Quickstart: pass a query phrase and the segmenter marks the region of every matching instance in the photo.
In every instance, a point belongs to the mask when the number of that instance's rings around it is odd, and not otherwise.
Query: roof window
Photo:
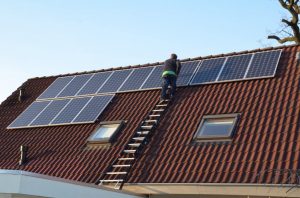
[[[230,140],[233,135],[234,131],[238,118],[238,114],[221,114],[219,115],[209,115],[203,116],[203,118],[194,137],[194,140],[205,141],[210,140],[214,141],[215,140]]]
[[[125,121],[110,121],[108,122],[101,122],[99,125],[90,137],[89,136],[88,143],[91,144],[96,144],[111,143],[118,132],[121,128],[124,122]]]

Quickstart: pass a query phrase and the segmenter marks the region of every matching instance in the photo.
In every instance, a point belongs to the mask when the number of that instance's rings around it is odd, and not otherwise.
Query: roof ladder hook
[[[120,187],[118,187],[118,186],[120,182],[118,180],[117,183],[115,185],[114,189],[120,189]]]
[[[300,67],[300,52],[299,50],[296,54],[296,58],[295,56],[297,63],[297,67]]]
[[[24,88],[19,88],[18,91],[19,89],[18,101],[21,102],[23,101],[24,97]]]
[[[20,148],[21,156],[20,157],[19,164],[20,166],[25,164],[27,161],[28,146],[21,145]]]

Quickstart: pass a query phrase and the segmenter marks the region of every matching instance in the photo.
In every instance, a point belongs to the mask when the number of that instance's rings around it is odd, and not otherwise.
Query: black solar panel
[[[7,129],[22,128],[33,127],[50,126],[66,124],[91,123],[95,121],[106,107],[115,95],[106,95],[104,96],[98,96],[79,98],[59,100],[37,101],[33,103],[13,122],[11,124]]]
[[[90,101],[91,97],[86,97],[84,98],[78,98],[72,99],[70,103],[66,106],[52,122],[51,125],[60,124],[68,124],[72,123],[73,120],[84,107],[89,101]]]
[[[204,83],[217,81],[216,80],[224,63],[226,58],[217,58],[213,59],[203,60],[200,65],[194,77],[191,82],[191,85],[199,84]]]
[[[153,69],[153,67],[149,67],[145,68],[135,69],[130,76],[119,90],[120,91],[138,90],[140,90],[139,89],[145,81],[149,75],[150,73]]]
[[[131,69],[129,70],[123,70],[115,71],[110,78],[106,82],[98,92],[99,93],[103,93],[116,92],[124,82],[129,76],[132,71]]]
[[[66,100],[55,100],[50,103],[41,113],[30,125],[31,126],[42,126],[49,125],[51,122],[55,117],[67,104],[70,100],[68,99],[64,99]]]
[[[79,114],[73,121],[73,123],[91,123],[95,121],[106,107],[112,99],[115,96],[113,95],[107,95],[103,96],[94,96],[90,101]]]
[[[42,93],[38,98],[38,99],[55,98],[61,91],[74,77],[75,76],[70,76],[66,77],[62,77],[58,78]]]
[[[105,82],[108,79],[112,73],[113,72],[102,72],[100,73],[96,73],[88,82],[79,92],[77,95],[82,95],[93,94],[97,93],[97,92]]]
[[[233,80],[239,79],[243,79],[246,71],[249,65],[252,55],[253,54],[245,54],[247,55],[233,56],[228,58],[220,75],[218,81]]]
[[[8,126],[9,130],[11,128],[17,128],[24,127],[28,126],[37,115],[51,102],[49,101],[38,101],[34,102],[24,111]]]
[[[177,79],[177,86],[187,86],[191,79],[196,69],[200,62],[201,61],[190,61],[192,62],[188,62],[182,63],[182,65],[180,73]]]
[[[274,76],[275,74],[279,59],[281,54],[281,50],[274,50],[276,51],[271,51],[258,53],[254,54],[254,56],[249,68],[246,78],[264,77],[269,76]]]
[[[89,75],[80,75],[75,77],[64,89],[57,97],[64,97],[71,96],[75,96],[78,91],[85,85],[92,76],[92,74],[87,74]]]
[[[163,66],[158,66],[154,68],[154,69],[142,87],[142,89],[158,88],[161,87],[162,80],[161,79],[162,74],[163,70]]]

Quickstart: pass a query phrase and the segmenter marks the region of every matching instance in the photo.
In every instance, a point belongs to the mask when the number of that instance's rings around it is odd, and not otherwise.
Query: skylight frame
[[[240,115],[239,113],[234,113],[232,114],[225,114],[207,115],[203,116],[199,125],[197,129],[193,138],[194,141],[214,141],[231,140],[235,132]],[[227,135],[201,135],[202,129],[204,127],[207,120],[214,120],[223,119],[226,118],[232,118],[233,120],[232,125]]]
[[[99,144],[112,143],[113,141],[113,140],[120,131],[123,126],[124,126],[125,122],[124,120],[119,120],[121,121],[108,121],[100,122],[99,124],[94,131],[89,137],[87,140],[87,143],[90,144]],[[110,136],[110,137],[99,138],[95,138],[93,137],[97,135],[97,133],[101,133],[100,129],[105,126],[111,126],[113,125],[118,125],[115,128],[115,130],[113,132]],[[107,127],[107,128],[111,128],[110,127]],[[112,128],[114,128],[115,127],[111,127]]]

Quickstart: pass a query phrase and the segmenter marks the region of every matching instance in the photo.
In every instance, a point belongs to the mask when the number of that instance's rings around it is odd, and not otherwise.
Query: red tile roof
[[[178,94],[159,124],[155,133],[140,159],[135,163],[129,176],[128,182],[133,183],[257,183],[287,183],[287,173],[279,176],[272,170],[287,169],[295,170],[300,169],[300,110],[299,88],[300,84],[300,67],[296,65],[295,55],[300,49],[299,45],[284,47],[275,78],[222,83],[179,88]],[[25,89],[26,98],[22,103],[17,101],[17,90],[0,105],[0,169],[17,169],[89,183],[95,183],[100,175],[119,154],[145,116],[153,107],[159,98],[160,90],[145,91],[117,94],[112,102],[102,114],[96,124],[90,124],[7,130],[6,127],[54,81],[57,76],[30,79],[21,86]],[[226,114],[228,113],[241,113],[241,118],[232,142],[212,143],[193,143],[192,139],[203,116],[210,114]],[[113,121],[116,120],[127,120],[127,123],[110,148],[86,149],[86,141],[100,121]],[[29,145],[29,162],[24,166],[18,166],[20,145]],[[265,51],[270,49],[263,49],[255,51]],[[262,172],[261,177],[256,176]]]

